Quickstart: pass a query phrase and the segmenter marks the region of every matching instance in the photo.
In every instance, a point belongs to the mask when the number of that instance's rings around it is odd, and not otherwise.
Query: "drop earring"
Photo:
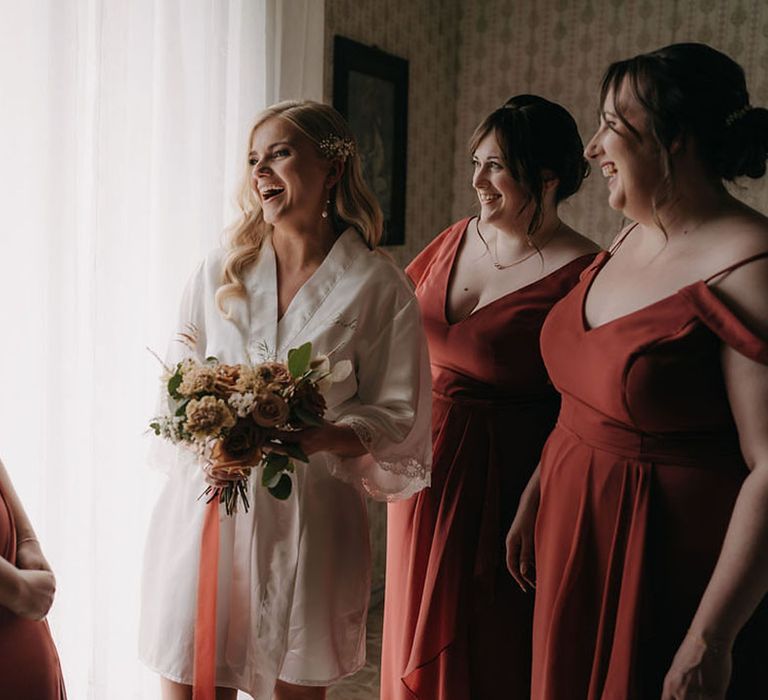
[[[328,210],[331,203],[330,199],[327,199],[324,207],[321,213],[321,217],[324,219],[327,219],[329,215]]]

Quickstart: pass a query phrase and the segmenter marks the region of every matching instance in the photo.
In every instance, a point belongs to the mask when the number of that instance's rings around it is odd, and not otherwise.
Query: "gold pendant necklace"
[[[498,237],[498,233],[494,241],[494,248],[493,252],[479,229],[479,217],[475,219],[476,225],[476,233],[484,245],[488,253],[494,268],[501,271],[505,270],[522,263],[529,259],[535,255],[540,253],[543,248],[559,230],[563,222],[559,222],[557,226],[549,238],[545,240],[541,247],[534,249],[533,251],[519,259],[507,264],[503,264],[499,261],[497,245]]]

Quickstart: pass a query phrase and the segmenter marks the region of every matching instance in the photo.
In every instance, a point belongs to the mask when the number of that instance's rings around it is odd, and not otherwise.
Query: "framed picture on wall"
[[[364,177],[381,205],[384,215],[384,234],[382,242],[386,245],[399,245],[405,242],[405,219],[408,85],[408,61],[404,59],[340,36],[334,36],[333,105],[348,121],[356,139],[363,166]]]

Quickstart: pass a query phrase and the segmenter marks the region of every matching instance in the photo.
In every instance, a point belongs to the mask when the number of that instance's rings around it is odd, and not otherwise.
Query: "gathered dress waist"
[[[559,401],[559,396],[551,385],[544,390],[532,391],[514,390],[509,387],[495,385],[440,366],[438,373],[433,365],[433,385],[432,392],[433,400],[471,407],[484,408],[497,410],[544,407],[549,408],[556,407]]]
[[[646,432],[633,426],[620,423],[591,408],[564,395],[556,429],[567,432],[587,445],[625,458],[639,461],[705,468],[711,467],[721,469],[735,465],[745,466],[735,430],[724,429],[666,433]]]
[[[523,396],[519,397],[505,396],[489,397],[468,395],[460,392],[450,394],[446,394],[432,390],[432,394],[434,401],[442,401],[460,405],[498,410],[526,408],[531,408],[543,406],[550,407],[557,402],[557,396],[550,394],[535,396]]]

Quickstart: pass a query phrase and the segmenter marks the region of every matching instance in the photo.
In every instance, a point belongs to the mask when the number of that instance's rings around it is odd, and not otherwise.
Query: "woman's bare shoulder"
[[[743,212],[718,223],[716,232],[720,243],[716,250],[717,266],[724,273],[712,275],[711,284],[722,298],[756,331],[764,338],[768,338],[768,219],[758,212],[746,208]]]
[[[574,258],[586,255],[599,253],[602,250],[600,246],[591,239],[567,226],[564,226],[561,231],[551,243],[552,253],[561,258]]]

